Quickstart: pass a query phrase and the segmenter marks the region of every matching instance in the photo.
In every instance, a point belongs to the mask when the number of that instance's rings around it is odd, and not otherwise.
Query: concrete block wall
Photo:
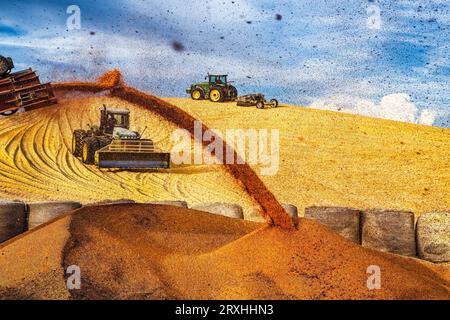
[[[255,207],[251,207],[244,210],[244,220],[253,221],[255,222],[266,223],[266,221],[263,216],[262,214],[262,210],[260,207],[256,206]],[[298,219],[298,208],[294,205],[285,203],[281,203],[282,206],[286,212],[293,220],[295,224],[297,223]]]
[[[50,221],[65,213],[76,209],[81,207],[81,204],[79,202],[67,201],[53,201],[49,202],[35,202],[27,204],[28,222],[28,231],[40,225]]]
[[[342,236],[365,247],[406,256],[416,257],[433,262],[450,262],[450,211],[425,213],[418,218],[416,224],[413,212],[382,209],[369,209],[361,210],[352,208],[332,207],[307,207],[305,211],[305,218],[313,219],[329,227]]]
[[[362,212],[361,225],[361,245],[367,247],[382,251],[408,256],[416,256],[415,223],[414,218],[414,214],[411,212],[388,210],[380,210],[367,210]]]
[[[214,214],[226,216],[231,218],[244,219],[244,213],[242,207],[236,204],[228,203],[222,203],[219,202],[215,203],[209,203],[196,205],[189,207],[194,210],[208,212]]]
[[[25,231],[26,231],[26,206],[24,202],[18,201],[0,201],[0,243],[5,241]]]
[[[360,221],[361,211],[353,208],[337,207],[309,207],[305,209],[305,218],[313,219],[327,226],[345,238],[358,244],[361,242]]]
[[[363,246],[378,250],[408,256],[417,257],[433,262],[450,262],[450,211],[425,213],[420,216],[415,224],[413,212],[379,209],[360,209],[340,207],[307,207],[305,211],[305,218],[313,219],[329,227],[345,238]],[[26,231],[48,222],[63,214],[81,207],[80,203],[72,201],[58,201],[26,203],[19,201],[0,201],[0,243],[12,238]],[[215,202],[195,205],[190,207],[192,209],[239,219],[261,222],[265,222],[258,207],[249,208],[244,211],[242,207],[236,204]],[[149,204],[168,205],[187,208],[188,204],[184,201],[150,201]],[[299,217],[297,207],[291,204],[281,204],[286,212],[296,221]],[[132,200],[121,199],[123,200],[105,201],[94,205],[102,205],[136,203]]]

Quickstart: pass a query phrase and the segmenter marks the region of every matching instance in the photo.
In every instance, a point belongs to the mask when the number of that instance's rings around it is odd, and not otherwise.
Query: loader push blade
[[[97,164],[99,168],[111,168],[134,169],[156,169],[161,168],[165,169],[169,168],[170,162],[170,153],[155,151],[152,140],[113,140],[111,144],[97,151],[95,158]]]

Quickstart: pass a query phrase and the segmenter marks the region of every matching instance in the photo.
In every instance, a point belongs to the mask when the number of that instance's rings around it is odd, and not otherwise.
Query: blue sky
[[[265,0],[183,0],[57,1],[17,1],[2,1],[2,14],[0,20],[0,54],[13,57],[18,69],[31,66],[39,71],[43,79],[51,81],[92,78],[113,67],[120,68],[129,84],[162,96],[184,96],[184,89],[191,83],[202,79],[207,72],[228,73],[241,93],[261,91],[284,102],[445,127],[450,128],[449,108],[450,104],[450,2],[442,0],[427,1],[423,0],[370,1],[306,0],[279,1]],[[67,30],[67,7],[74,4],[81,8],[81,30]],[[370,28],[367,23],[373,16],[373,5],[380,10],[380,28]],[[173,42],[179,42],[185,50],[173,50]]]

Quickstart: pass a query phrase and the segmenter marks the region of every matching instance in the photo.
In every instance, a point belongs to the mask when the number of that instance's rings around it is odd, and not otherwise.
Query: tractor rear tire
[[[273,108],[277,108],[279,104],[278,102],[279,101],[275,99],[271,99],[270,102],[271,107]]]
[[[76,130],[73,132],[72,141],[72,154],[76,157],[80,157],[82,152],[83,144],[85,136],[85,131],[83,130]]]
[[[236,88],[237,87],[231,86],[229,88],[229,98],[230,100],[234,100],[238,96],[238,92]]]
[[[221,90],[215,88],[211,90],[209,95],[210,101],[215,102],[219,102],[223,101],[224,96]]]
[[[194,89],[191,93],[191,98],[194,100],[200,100],[204,99],[204,93],[199,89]]]
[[[83,144],[82,155],[82,159],[83,163],[88,164],[94,164],[95,162],[95,152],[100,149],[99,146],[99,141],[95,138],[89,138],[85,140]]]
[[[256,104],[256,108],[260,109],[264,109],[264,102],[262,101],[258,101]]]

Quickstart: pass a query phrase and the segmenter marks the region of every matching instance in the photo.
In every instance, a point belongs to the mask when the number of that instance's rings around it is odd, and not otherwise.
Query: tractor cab
[[[115,128],[129,129],[130,122],[129,117],[130,111],[127,109],[114,109],[103,106],[103,109],[101,109],[101,131],[108,134],[112,134]]]
[[[210,86],[219,85],[221,84],[226,85],[227,83],[227,75],[214,75],[208,74],[208,78],[209,84]]]

